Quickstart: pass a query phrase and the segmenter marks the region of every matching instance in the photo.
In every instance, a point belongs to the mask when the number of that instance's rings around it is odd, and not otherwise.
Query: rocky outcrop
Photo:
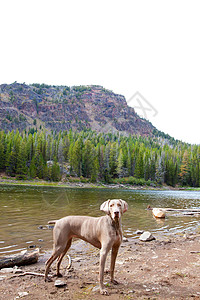
[[[135,113],[134,109],[128,106],[124,96],[116,94],[111,91],[107,90],[100,86],[76,86],[72,87],[62,86],[52,86],[35,84],[30,85],[15,83],[9,85],[5,84],[0,85],[0,123],[1,129],[8,130],[16,129],[23,130],[31,127],[38,126],[53,130],[68,130],[71,128],[81,130],[85,128],[91,128],[100,132],[114,132],[119,131],[125,134],[151,135],[154,128],[151,123],[146,120],[142,119]]]

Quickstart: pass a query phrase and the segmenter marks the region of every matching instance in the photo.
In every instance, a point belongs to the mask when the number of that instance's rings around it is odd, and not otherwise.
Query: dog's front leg
[[[115,245],[112,247],[111,258],[110,272],[111,278],[111,282],[114,284],[118,284],[118,283],[114,278],[114,272],[116,259],[120,245],[121,244],[116,244],[118,245]]]
[[[105,289],[103,284],[104,274],[105,264],[107,255],[110,249],[107,244],[107,246],[102,247],[100,251],[100,258],[99,275],[100,291],[101,294],[104,295],[109,295],[108,291]]]

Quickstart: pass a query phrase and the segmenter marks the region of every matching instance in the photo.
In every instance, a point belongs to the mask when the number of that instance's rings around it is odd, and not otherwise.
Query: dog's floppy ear
[[[105,213],[109,214],[109,207],[110,199],[108,199],[108,200],[101,204],[100,209],[100,210],[105,212]]]
[[[122,204],[122,212],[124,213],[128,210],[128,206],[127,202],[121,199],[120,200]]]

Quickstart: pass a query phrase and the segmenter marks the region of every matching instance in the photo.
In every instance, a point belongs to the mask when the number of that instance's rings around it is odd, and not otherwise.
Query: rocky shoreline
[[[99,259],[99,250],[80,240],[75,241],[69,251],[69,253],[72,258],[72,267],[69,271],[65,269],[69,262],[66,256],[64,259],[61,270],[64,276],[61,280],[65,282],[61,288],[54,285],[57,278],[53,278],[53,282],[49,283],[44,283],[43,277],[31,275],[20,276],[20,274],[6,273],[0,272],[0,291],[1,299],[15,299],[23,297],[25,299],[73,299],[161,299],[200,299],[200,288],[199,284],[200,270],[200,248],[199,244],[200,240],[200,235],[196,232],[190,232],[190,234],[182,236],[156,236],[156,239],[146,242],[141,241],[138,239],[126,239],[122,244],[117,258],[116,267],[116,278],[120,284],[115,286],[109,282],[109,272],[106,271],[105,278],[105,284],[110,294],[109,297],[100,295],[98,285]],[[33,265],[21,267],[22,272],[32,272],[44,274],[45,262],[49,257],[52,251],[49,251],[41,255],[38,263]],[[110,255],[106,264],[106,269],[109,269]],[[52,268],[51,275],[55,274],[55,263]]]

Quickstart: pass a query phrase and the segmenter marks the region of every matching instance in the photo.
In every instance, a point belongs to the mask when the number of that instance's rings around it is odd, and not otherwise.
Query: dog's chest
[[[120,228],[115,228],[117,227],[113,226],[112,225],[110,234],[112,237],[113,241],[121,243],[122,239],[122,233]]]

